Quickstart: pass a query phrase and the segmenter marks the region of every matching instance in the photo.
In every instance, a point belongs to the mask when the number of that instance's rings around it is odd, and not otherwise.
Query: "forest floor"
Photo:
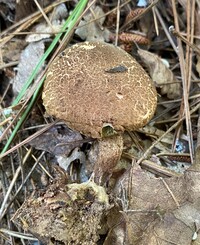
[[[143,245],[200,244],[200,121],[199,117],[200,103],[200,41],[200,0],[143,1],[117,0],[76,1],[46,0],[22,1],[0,0],[0,99],[1,103],[0,128],[0,244],[75,244],[121,245],[126,244]],[[43,102],[43,82],[51,62],[64,49],[85,41],[105,42],[119,47],[134,57],[152,79],[157,92],[157,106],[154,115],[148,124],[134,131],[125,130],[122,135],[123,145],[115,140],[112,146],[104,144],[103,138],[99,140],[67,127],[64,121],[47,114]],[[126,73],[126,68],[120,64],[116,67],[110,67],[108,62],[109,73]],[[102,183],[95,180],[96,174],[101,180],[106,174],[106,180]],[[87,104],[89,110],[96,105],[92,101]],[[98,117],[102,110],[99,109],[94,116]],[[117,144],[122,148],[115,150]]]

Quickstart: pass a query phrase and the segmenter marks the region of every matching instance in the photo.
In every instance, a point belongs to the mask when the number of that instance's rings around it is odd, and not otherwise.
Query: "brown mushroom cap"
[[[144,70],[137,62],[134,58],[120,48],[110,44],[98,42],[85,42],[71,46],[61,53],[52,63],[49,68],[44,85],[43,96],[43,103],[46,109],[47,113],[65,121],[68,126],[81,132],[86,135],[99,139],[102,135],[102,128],[106,125],[110,125],[117,132],[122,132],[126,129],[131,130],[137,129],[147,124],[154,114],[157,103],[157,94],[152,81]]]

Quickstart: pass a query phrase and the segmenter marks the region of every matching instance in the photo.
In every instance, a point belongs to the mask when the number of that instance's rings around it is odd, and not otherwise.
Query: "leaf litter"
[[[99,40],[118,44],[137,59],[148,71],[156,85],[159,99],[156,115],[148,125],[134,133],[126,132],[123,136],[123,153],[117,165],[113,168],[112,160],[120,157],[111,155],[109,149],[104,151],[95,166],[95,161],[102,146],[97,144],[93,139],[86,138],[79,133],[71,130],[65,126],[57,124],[25,145],[20,145],[16,151],[1,159],[0,206],[0,217],[3,229],[0,229],[1,239],[1,244],[9,244],[11,238],[18,244],[22,244],[10,227],[19,232],[23,229],[27,234],[27,238],[38,240],[33,236],[48,244],[54,244],[58,242],[78,244],[134,244],[138,245],[165,244],[177,244],[184,245],[200,243],[199,232],[200,222],[199,143],[199,116],[197,112],[199,103],[199,54],[192,50],[193,45],[199,46],[198,39],[193,40],[194,35],[199,36],[199,7],[193,0],[189,4],[184,0],[178,0],[180,9],[168,2],[156,1],[146,6],[150,10],[145,13],[145,8],[140,11],[134,2],[128,2],[119,6],[116,1],[108,1],[95,3],[84,15],[71,39],[69,45],[86,40]],[[21,27],[23,31],[38,30],[42,33],[37,33],[20,36],[21,40],[16,36],[16,28],[12,29],[12,22],[0,10],[0,15],[3,21],[3,31],[0,37],[1,65],[0,76],[4,84],[9,85],[14,80],[11,97],[14,91],[19,92],[21,87],[48,45],[49,41],[55,33],[49,34],[52,28],[42,20]],[[35,133],[44,122],[50,123],[53,119],[45,115],[40,97],[32,111],[14,141],[13,147]],[[70,11],[74,9],[76,1],[69,3],[63,3],[53,20],[53,13],[47,14],[50,19],[55,31],[59,33],[59,27]],[[105,186],[101,187],[93,185],[87,187],[83,186],[98,169],[109,171],[105,175],[108,180]],[[20,10],[20,4],[16,5],[11,1],[0,1],[0,4],[12,18],[13,8],[17,8],[16,20],[25,17],[26,13]],[[192,136],[184,122],[172,127],[181,119],[182,111],[188,109],[191,113]],[[0,92],[2,108],[9,103],[7,86],[2,86]],[[176,21],[179,17],[181,32],[175,26],[179,36],[172,36],[167,27]],[[12,128],[11,122],[1,115],[1,132]],[[189,108],[184,108],[183,97],[183,89],[187,88],[189,100]],[[110,165],[102,167],[101,163],[108,154],[111,158]],[[23,54],[32,46],[36,47],[36,52],[30,51],[25,60]],[[195,146],[195,159],[191,159],[190,144]],[[63,231],[63,227],[67,228],[68,236],[58,236]],[[187,74],[189,83],[184,87],[182,81]],[[186,67],[182,68],[177,59],[185,61]],[[44,1],[43,5],[38,1],[44,9],[51,1]],[[179,50],[183,50],[183,56],[176,57],[182,53],[177,53],[177,44]],[[12,34],[14,38],[6,40],[8,34]],[[2,138],[1,149],[7,140]],[[195,28],[190,20],[195,17]],[[173,132],[164,133],[171,127]],[[14,193],[19,186],[21,192]],[[38,58],[37,50],[42,50]],[[27,14],[33,11],[31,6]],[[19,62],[17,73],[15,66]],[[182,13],[186,14],[188,18],[184,18]],[[78,228],[73,229],[76,223]],[[79,185],[71,187],[74,183]],[[5,218],[10,221],[5,223]],[[83,233],[79,232],[83,227]],[[179,37],[182,42],[178,43]]]

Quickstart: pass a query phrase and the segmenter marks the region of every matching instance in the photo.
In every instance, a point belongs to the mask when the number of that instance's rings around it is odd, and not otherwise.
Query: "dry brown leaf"
[[[173,212],[167,212],[162,218],[162,220],[158,220],[150,225],[146,231],[146,235],[140,244],[149,245],[159,244],[164,245],[177,244],[184,245],[193,244],[192,241],[193,234],[195,233],[195,222],[199,223],[200,219],[200,201],[199,199],[194,203],[188,203],[190,202],[185,203],[178,209]]]
[[[159,138],[157,137],[161,137],[165,132],[165,131],[159,129],[153,126],[147,125],[146,126],[136,131],[138,131],[144,133],[148,135],[149,135]],[[174,134],[171,133],[167,134],[163,139],[162,137],[161,142],[171,145],[173,141],[173,135]]]
[[[3,61],[6,63],[12,61],[18,61],[20,58],[20,54],[25,47],[27,45],[25,41],[20,39],[15,38],[15,40],[14,42],[12,41],[9,42],[5,45],[1,47],[2,57],[3,55]]]
[[[118,220],[113,218],[113,209],[110,215],[111,216],[110,221],[108,224],[111,229],[117,225],[118,229],[123,228],[126,235],[126,239],[125,244],[144,245],[151,245],[158,244],[162,245],[177,244],[186,245],[191,244],[192,238],[195,232],[195,223],[197,227],[200,223],[200,172],[191,168],[180,177],[164,178],[165,179],[157,178],[142,170],[139,166],[135,166],[131,171],[127,171],[115,187],[115,192],[117,195],[117,200],[120,200],[121,204],[123,210],[121,216],[117,216]],[[132,183],[130,183],[130,176],[132,176]],[[129,193],[129,198],[126,197],[126,193]],[[111,232],[108,234],[114,236],[114,233]]]
[[[161,89],[161,94],[164,95],[166,94],[169,99],[174,99],[180,97],[180,84],[171,71],[164,63],[160,57],[155,54],[149,52],[141,49],[140,50],[139,48],[138,53],[143,61],[148,67],[152,80],[157,84],[155,85]]]
[[[82,139],[83,139],[80,133],[76,131],[70,130],[67,126],[63,125],[58,125],[53,127],[41,135],[34,139],[29,144],[37,149],[42,150],[49,152],[54,155],[64,155],[62,154],[68,155],[73,149],[82,145]]]

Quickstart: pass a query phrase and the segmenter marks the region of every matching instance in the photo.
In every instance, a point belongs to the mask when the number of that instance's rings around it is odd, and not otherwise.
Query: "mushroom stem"
[[[95,158],[94,156],[92,160],[94,163],[94,181],[99,185],[103,185],[111,176],[115,167],[121,156],[123,148],[123,139],[121,135],[116,135],[108,137],[107,137],[100,139],[94,143],[93,148],[93,152],[95,152]]]

